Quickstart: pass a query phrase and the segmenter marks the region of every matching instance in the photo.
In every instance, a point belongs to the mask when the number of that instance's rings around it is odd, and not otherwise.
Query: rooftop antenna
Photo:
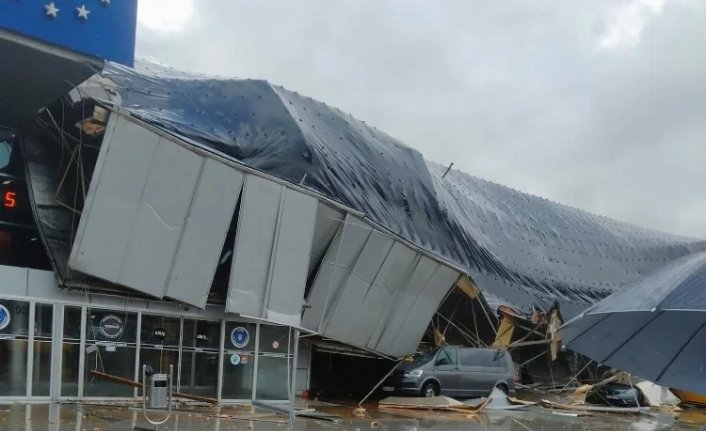
[[[442,178],[446,178],[445,177],[452,168],[454,164],[452,161],[442,176]]]

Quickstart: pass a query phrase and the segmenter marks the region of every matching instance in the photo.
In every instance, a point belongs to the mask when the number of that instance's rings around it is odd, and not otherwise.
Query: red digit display
[[[12,208],[16,207],[15,191],[7,191],[4,196],[4,207],[8,208]]]

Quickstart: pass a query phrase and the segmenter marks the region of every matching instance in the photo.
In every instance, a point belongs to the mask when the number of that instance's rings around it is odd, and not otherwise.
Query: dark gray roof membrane
[[[632,311],[681,310],[706,310],[706,252],[702,252],[684,256],[675,260],[644,277],[627,284],[611,296],[598,303],[585,312],[589,313],[610,313]]]
[[[109,63],[102,73],[104,89],[114,94],[123,108],[135,116],[197,146],[210,149],[256,169],[297,184],[364,213],[372,221],[433,254],[467,269],[480,288],[521,309],[534,305],[545,307],[558,300],[567,318],[615,291],[619,286],[639,278],[677,258],[706,248],[704,241],[656,232],[588,213],[533,196],[453,170],[444,177],[445,167],[425,160],[420,153],[388,135],[333,107],[261,80],[224,79],[185,73],[142,61],[133,69]]]

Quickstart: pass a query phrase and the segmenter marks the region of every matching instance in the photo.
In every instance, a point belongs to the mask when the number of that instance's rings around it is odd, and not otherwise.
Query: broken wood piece
[[[541,405],[547,408],[552,408],[562,410],[585,412],[621,413],[638,414],[642,412],[642,409],[638,407],[613,407],[593,405],[570,405],[554,402],[547,400],[542,400]]]
[[[293,414],[294,416],[338,423],[343,419],[342,417],[335,415],[328,414],[311,409],[296,409],[289,406],[283,406],[267,403],[260,401],[252,400],[251,403],[255,407],[266,409],[271,411],[288,415]]]
[[[485,407],[489,400],[477,405],[468,405],[449,397],[443,396],[438,396],[434,397],[389,397],[382,400],[378,403],[379,408],[388,409],[401,409],[424,410],[447,411],[461,413],[474,413],[479,411]]]
[[[106,380],[140,389],[144,386],[142,383],[125,378],[93,370],[89,372],[96,377]],[[210,398],[191,394],[173,391],[173,396],[177,398],[182,398],[216,405],[219,404],[218,399]]]

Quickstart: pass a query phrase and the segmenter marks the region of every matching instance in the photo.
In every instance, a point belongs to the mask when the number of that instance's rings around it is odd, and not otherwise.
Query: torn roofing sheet
[[[134,116],[197,146],[222,154],[248,166],[302,186],[359,211],[376,224],[467,271],[481,289],[515,307],[525,309],[535,304],[545,309],[556,300],[562,305],[562,313],[569,318],[623,285],[681,256],[706,249],[706,242],[657,232],[594,215],[452,170],[444,177],[445,167],[425,160],[418,151],[337,109],[261,80],[221,79],[185,73],[141,61],[134,69],[108,63],[102,74],[86,84],[82,90],[103,101],[118,104]]]

